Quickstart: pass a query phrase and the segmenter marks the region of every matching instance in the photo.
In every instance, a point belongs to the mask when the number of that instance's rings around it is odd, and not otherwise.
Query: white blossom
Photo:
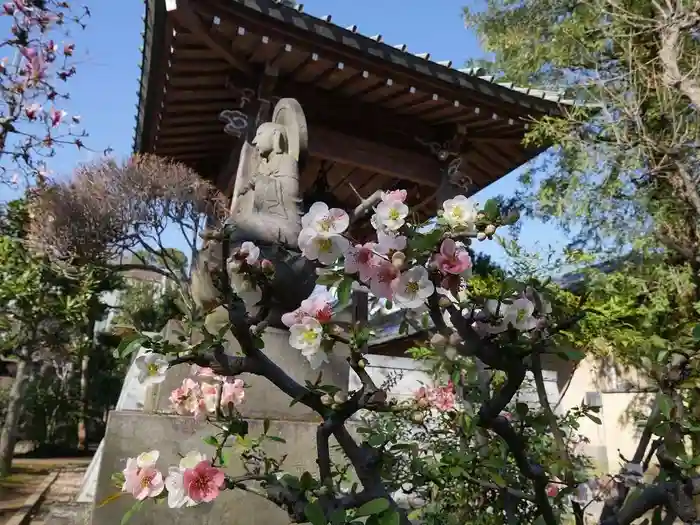
[[[309,317],[305,317],[302,322],[291,326],[290,330],[289,343],[292,347],[300,350],[303,352],[315,351],[319,349],[321,344],[323,331],[322,326],[315,318]]]
[[[330,265],[336,262],[338,258],[346,252],[349,246],[349,241],[341,235],[334,233],[320,233],[312,228],[306,228],[301,231],[298,240],[298,244],[303,256],[310,260],[318,260],[321,264]]]
[[[420,266],[415,266],[400,275],[396,281],[392,285],[394,293],[394,300],[397,306],[401,308],[415,308],[421,306],[429,296],[433,294],[434,290],[434,285],[430,280],[429,275],[426,269]]]
[[[476,220],[477,212],[476,204],[465,196],[460,195],[443,202],[443,213],[442,217],[449,226],[454,229],[472,229]]]
[[[139,372],[138,379],[139,383],[151,385],[160,383],[165,380],[165,375],[168,369],[169,365],[168,361],[161,355],[153,352],[149,352],[135,359],[135,364]]]
[[[260,248],[256,246],[253,242],[247,241],[243,242],[240,248],[240,251],[247,254],[245,259],[247,264],[251,265],[255,264],[258,260],[260,255]]]
[[[377,206],[375,215],[373,217],[373,224],[378,231],[385,230],[392,232],[399,230],[405,223],[405,218],[407,217],[409,210],[408,206],[399,200],[387,200],[382,202]]]
[[[341,234],[346,231],[349,225],[349,216],[344,210],[337,208],[329,209],[325,203],[316,201],[302,218],[302,229],[311,229],[318,233],[331,234]]]

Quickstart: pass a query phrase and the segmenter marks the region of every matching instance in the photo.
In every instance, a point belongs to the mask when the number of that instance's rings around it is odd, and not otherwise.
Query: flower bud
[[[492,235],[494,234],[496,230],[496,226],[492,224],[488,224],[483,232],[487,235]]]
[[[365,368],[367,363],[366,362],[364,359],[360,359],[357,364],[357,365],[360,369],[364,369]]]
[[[273,274],[275,270],[274,265],[271,261],[267,259],[263,259],[260,264],[261,264],[261,268],[264,273],[268,275]]]
[[[411,417],[411,418],[414,423],[419,424],[423,423],[425,416],[422,412],[414,412]]]
[[[347,399],[347,395],[344,392],[340,391],[334,395],[333,400],[336,403],[340,404],[344,403]]]
[[[483,220],[487,217],[486,216],[484,213],[480,212],[476,214],[476,220],[479,221]]]
[[[321,398],[321,401],[323,405],[328,406],[332,405],[333,401],[333,397],[328,394],[324,394]]]
[[[439,306],[442,308],[447,308],[451,306],[452,306],[452,302],[449,298],[445,296],[441,296],[439,300]]]
[[[487,237],[487,235],[483,232],[479,232],[477,235],[477,240],[482,241],[486,239]]]
[[[447,343],[447,338],[441,334],[437,333],[432,336],[432,337],[430,341],[431,345],[435,348],[437,349],[441,349],[445,347]]]
[[[403,267],[406,257],[404,253],[399,251],[396,251],[392,256],[392,265],[399,270]]]

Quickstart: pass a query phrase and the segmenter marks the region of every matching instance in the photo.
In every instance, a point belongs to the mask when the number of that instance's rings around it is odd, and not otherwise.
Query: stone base
[[[156,449],[160,450],[159,469],[166,472],[168,466],[177,465],[181,456],[192,450],[197,450],[211,456],[214,447],[204,444],[201,438],[215,433],[215,428],[205,423],[196,423],[193,418],[137,412],[115,411],[110,414],[97,484],[91,522],[96,525],[119,525],[123,516],[134,503],[134,499],[126,494],[104,505],[99,505],[120,490],[112,485],[111,476],[124,468],[126,458],[132,457],[141,452]],[[203,504],[193,508],[171,509],[165,504],[156,505],[153,501],[148,501],[130,520],[130,524],[204,525],[225,523],[229,525],[284,525],[290,523],[287,514],[265,499],[256,495],[237,490],[224,492],[213,504]],[[317,423],[302,421],[271,421],[269,434],[285,438],[286,443],[268,442],[267,448],[270,454],[278,458],[287,453],[283,470],[297,474],[307,470],[316,476],[316,436]],[[263,420],[249,420],[251,436],[257,436],[262,432]],[[241,466],[233,461],[227,472],[232,475],[242,475]],[[331,451],[338,445],[332,440]]]

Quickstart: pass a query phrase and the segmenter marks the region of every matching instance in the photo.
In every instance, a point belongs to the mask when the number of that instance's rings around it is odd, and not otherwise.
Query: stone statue
[[[279,244],[289,249],[297,249],[297,238],[301,229],[302,202],[300,190],[300,182],[299,163],[306,151],[308,139],[306,119],[299,103],[294,99],[280,99],[273,112],[272,122],[267,122],[260,125],[253,140],[253,144],[257,151],[258,161],[250,166],[252,173],[247,174],[248,181],[233,198],[239,203],[229,220],[233,232],[231,241],[248,240]]]
[[[255,155],[246,157],[244,166],[239,165],[238,176],[245,179],[235,185],[231,215],[225,225],[232,249],[247,241],[251,241],[261,248],[261,256],[271,261],[275,267],[275,275],[272,283],[273,299],[270,325],[282,326],[279,318],[282,314],[295,309],[314,289],[316,278],[314,264],[300,256],[297,240],[301,229],[302,204],[299,165],[307,149],[308,138],[306,121],[302,108],[295,99],[281,99],[274,108],[272,121],[260,125],[252,142],[255,149]],[[213,240],[208,242],[200,253],[193,276],[193,285],[197,274],[197,284],[203,291],[209,287],[212,270],[221,269],[222,262],[215,252],[221,249],[220,242]],[[209,303],[211,294],[202,293],[197,303]]]

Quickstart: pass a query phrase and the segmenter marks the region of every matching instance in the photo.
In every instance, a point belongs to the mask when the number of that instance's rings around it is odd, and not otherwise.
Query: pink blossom
[[[459,275],[472,268],[472,261],[466,249],[457,246],[453,239],[448,238],[443,241],[440,248],[440,253],[435,255],[433,260],[441,272],[454,275]]]
[[[74,52],[75,48],[75,44],[71,44],[65,43],[67,44],[64,44],[63,52],[65,56],[72,56]]]
[[[506,411],[502,411],[499,415],[505,418],[506,420],[511,421],[513,417],[511,413]]]
[[[169,397],[173,409],[180,415],[194,415],[196,419],[200,419],[206,415],[206,406],[204,397],[200,385],[190,378],[186,378],[180,387],[174,389]]]
[[[382,201],[394,201],[405,202],[407,195],[407,190],[392,190],[394,191],[386,192],[382,192]]]
[[[394,282],[399,276],[399,271],[390,261],[382,261],[378,267],[376,274],[370,281],[370,289],[373,294],[378,297],[388,299],[392,299],[393,295],[393,291],[392,286]]]
[[[138,500],[143,500],[149,497],[157,497],[164,489],[164,480],[162,474],[153,466],[148,466],[144,468],[138,468],[136,459],[131,458],[127,461],[127,465],[123,472],[125,477],[125,481],[122,490],[130,493]]]
[[[223,383],[222,397],[221,400],[222,405],[227,406],[230,402],[235,406],[240,405],[245,399],[244,381],[240,379],[236,379],[231,382],[227,382]]]
[[[320,323],[326,323],[330,321],[333,314],[330,295],[325,293],[315,293],[301,303],[300,307],[293,311],[283,314],[281,318],[282,323],[289,327],[302,323],[303,319],[307,317],[311,317],[315,319]]]
[[[211,502],[218,496],[225,480],[225,476],[223,471],[210,465],[208,461],[202,461],[191,469],[186,469],[183,476],[185,489],[189,498],[196,502]]]
[[[358,273],[361,281],[366,282],[373,278],[376,273],[381,260],[374,252],[376,245],[370,242],[363,245],[356,245],[348,250],[345,255],[345,272],[349,274]]]
[[[24,48],[20,48],[20,52],[26,60],[25,69],[26,75],[28,79],[34,82],[37,82],[44,78],[46,70],[46,65],[42,53],[33,48],[22,47]]]
[[[14,173],[11,178],[11,179],[10,183],[13,185],[17,185],[19,182],[19,177],[17,173]]]
[[[6,15],[13,15],[15,11],[15,4],[12,2],[7,2],[3,4],[3,9]]]
[[[546,490],[547,496],[551,497],[555,497],[559,492],[560,489],[558,485],[552,484],[551,483],[547,485]]]
[[[24,108],[26,117],[31,120],[35,120],[37,116],[37,115],[40,111],[41,113],[42,107],[40,104],[34,103]]]
[[[206,377],[215,377],[215,374],[212,368],[198,366],[200,365],[193,364],[191,367],[191,374]]]
[[[66,112],[62,110],[57,110],[52,108],[49,116],[52,128],[59,125],[64,117],[66,116]]]
[[[58,49],[58,47],[54,40],[50,39],[52,40],[48,40],[45,44],[45,48],[48,53],[55,53]]]
[[[446,386],[433,387],[433,388],[422,386],[415,392],[414,396],[419,406],[427,407],[428,406],[435,408],[441,411],[446,411],[454,409],[455,405],[455,395],[454,386],[451,379]]]
[[[452,410],[455,405],[455,394],[453,382],[450,380],[446,386],[434,388],[431,393],[430,399],[432,406],[441,411],[445,411]]]

